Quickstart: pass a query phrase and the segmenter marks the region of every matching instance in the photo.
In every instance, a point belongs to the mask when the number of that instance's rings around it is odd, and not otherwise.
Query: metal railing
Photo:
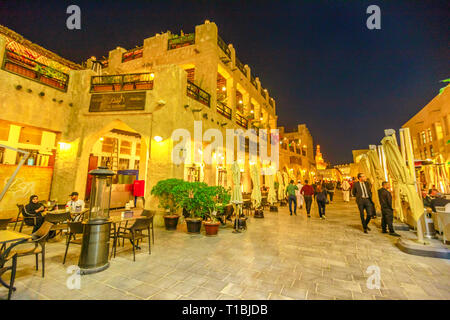
[[[67,88],[69,80],[69,75],[32,59],[28,58],[13,51],[6,49],[2,66],[2,69],[49,86],[62,91],[67,91]]]
[[[235,60],[236,65],[247,78],[247,70],[245,68],[243,63],[236,57],[236,62]]]
[[[195,33],[189,33],[191,34],[187,34],[180,36],[175,36],[172,38],[168,40],[168,50],[176,49],[178,48],[187,46],[195,44]]]
[[[231,51],[227,45],[224,41],[219,35],[218,37],[218,45],[227,56],[231,59]]]
[[[219,101],[217,101],[217,105],[216,110],[218,113],[222,115],[228,119],[231,119],[232,115],[232,109],[230,108],[225,104]]]
[[[122,58],[122,63],[143,57],[143,46],[141,47],[135,48],[126,52],[123,53]]]
[[[120,91],[145,90],[153,90],[153,79],[154,77],[153,73],[137,73],[135,74],[107,75],[101,76],[92,76],[91,79],[91,87],[90,85],[91,92]]]
[[[246,129],[248,129],[248,120],[244,117],[237,113],[236,114],[236,124],[237,124],[242,127]]]
[[[188,80],[187,83],[187,95],[193,99],[209,107],[210,107],[210,94],[196,85],[192,82]]]

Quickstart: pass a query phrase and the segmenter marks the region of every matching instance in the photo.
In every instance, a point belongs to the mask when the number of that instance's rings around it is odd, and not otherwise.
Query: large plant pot
[[[178,219],[179,221],[179,216],[177,215],[167,215],[163,217],[165,218],[164,219],[165,225],[166,230],[175,230],[177,229]]]
[[[207,236],[215,236],[217,235],[219,230],[220,222],[207,222],[203,225],[205,225],[205,231]]]
[[[202,224],[202,220],[200,219],[187,218],[186,220],[187,228],[187,232],[190,233],[200,233],[201,226]]]

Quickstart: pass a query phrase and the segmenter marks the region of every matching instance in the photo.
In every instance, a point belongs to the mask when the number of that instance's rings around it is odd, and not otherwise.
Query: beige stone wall
[[[23,166],[21,169],[0,203],[0,218],[16,218],[18,210],[16,204],[27,204],[29,201],[29,197],[34,194],[38,195],[40,200],[49,200],[50,196],[50,189],[52,178],[53,168],[47,167]],[[0,164],[0,190],[3,190],[6,183],[12,175],[17,166],[15,165],[4,165]]]

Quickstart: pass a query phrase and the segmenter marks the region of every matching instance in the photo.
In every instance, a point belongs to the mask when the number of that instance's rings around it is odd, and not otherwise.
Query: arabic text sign
[[[89,111],[92,112],[123,111],[145,110],[145,102],[146,92],[135,92],[133,93],[120,93],[98,94],[92,94],[90,104]]]

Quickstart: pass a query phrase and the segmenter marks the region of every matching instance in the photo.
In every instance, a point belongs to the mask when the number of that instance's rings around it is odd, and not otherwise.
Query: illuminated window
[[[430,128],[427,129],[428,138],[429,142],[432,142],[433,140],[432,136],[432,132]]]
[[[135,154],[136,156],[140,156],[140,154],[141,144],[139,143],[137,144],[136,145],[136,150]]]
[[[129,168],[129,164],[130,160],[128,159],[119,159],[118,170],[128,170]]]
[[[434,157],[434,152],[433,147],[431,144],[429,148],[430,150],[430,156],[433,157]]]
[[[39,129],[28,127],[22,127],[20,131],[19,139],[19,143],[30,144],[36,145],[40,145],[42,140],[42,133],[43,131]]]
[[[114,138],[106,137],[105,136],[102,142],[102,152],[111,153],[113,152],[113,148],[115,140]]]
[[[426,144],[427,140],[426,142],[426,136],[425,131],[422,131],[421,134],[422,141],[422,145]]]
[[[120,147],[120,154],[131,155],[131,141],[121,140]]]
[[[427,158],[428,156],[426,146],[424,149],[424,158]]]
[[[437,141],[441,141],[443,138],[443,133],[442,126],[440,122],[437,122],[434,124],[436,137]],[[431,130],[430,131],[431,133]]]

